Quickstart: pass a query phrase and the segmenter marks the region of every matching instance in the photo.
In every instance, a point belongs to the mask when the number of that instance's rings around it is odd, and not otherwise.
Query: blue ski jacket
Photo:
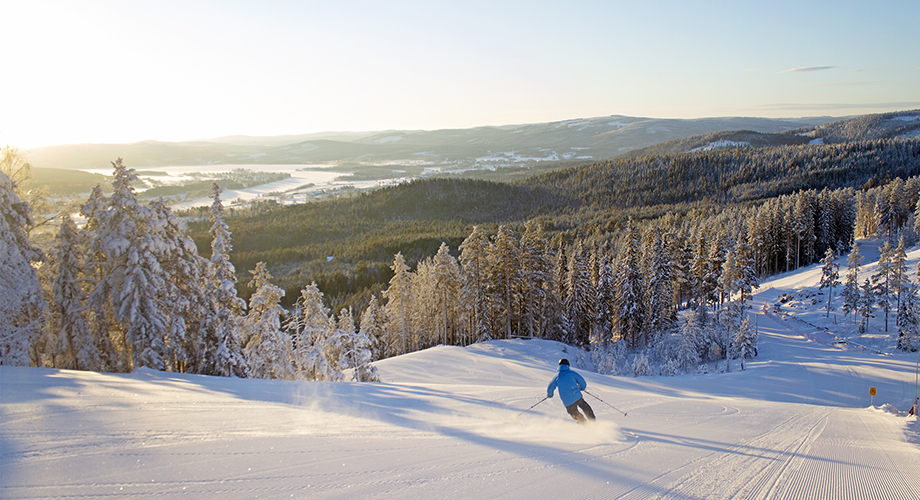
[[[547,397],[552,398],[555,390],[558,388],[560,398],[564,406],[568,406],[575,403],[582,398],[581,391],[586,389],[586,382],[583,377],[576,372],[570,369],[568,365],[563,364],[559,366],[559,372],[552,380],[548,386],[547,391]]]

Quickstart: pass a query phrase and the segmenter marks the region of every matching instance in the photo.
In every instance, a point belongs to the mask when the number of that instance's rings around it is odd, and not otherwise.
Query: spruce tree
[[[858,314],[858,306],[860,298],[859,271],[862,260],[856,240],[854,239],[852,243],[852,247],[847,259],[848,267],[846,280],[842,294],[843,296],[843,314],[848,314],[853,313],[854,325]]]
[[[333,326],[328,309],[323,303],[323,295],[319,290],[315,282],[301,289],[301,295],[294,304],[292,316],[285,329],[287,333],[292,339],[294,350],[294,363],[297,378],[310,381],[333,381],[342,379],[342,374],[336,370],[327,358],[326,341],[333,333]]]
[[[350,308],[346,308],[341,311],[338,323],[336,335],[340,335],[338,370],[347,373],[346,377],[355,382],[364,382],[379,381],[379,376],[376,368],[371,364],[372,356],[370,338],[362,331],[355,331],[355,326]]]
[[[698,348],[700,333],[704,326],[700,321],[700,315],[691,312],[682,326],[680,330],[680,342],[678,348],[677,359],[679,367],[685,372],[688,372],[699,364],[700,360]]]
[[[384,331],[385,317],[376,295],[372,295],[367,307],[361,317],[359,331],[368,338],[369,348],[371,351],[371,361],[375,361],[384,358],[386,354],[384,340]]]
[[[893,263],[894,251],[886,240],[880,250],[881,254],[878,263],[877,273],[872,276],[872,291],[876,296],[878,303],[884,311],[884,315],[885,321],[884,326],[886,333],[888,330],[888,315],[891,305]]]
[[[239,335],[241,319],[246,307],[245,301],[238,296],[236,285],[237,281],[235,268],[229,257],[232,247],[230,230],[224,219],[224,209],[220,196],[222,189],[214,182],[211,196],[214,200],[209,211],[212,223],[209,232],[212,238],[211,245],[211,255],[205,273],[205,289],[211,300],[209,314],[203,326],[202,357],[199,373],[228,376],[248,377],[249,372]]]
[[[170,286],[169,278],[162,266],[164,243],[161,237],[163,221],[158,219],[156,211],[139,203],[132,184],[138,180],[134,170],[127,168],[120,159],[114,162],[113,194],[106,198],[97,187],[81,211],[87,220],[85,228],[89,235],[89,266],[96,281],[93,291],[89,294],[88,303],[94,317],[95,335],[108,337],[103,343],[104,370],[129,371],[138,366],[164,370],[173,354],[170,321],[176,312],[168,301]]]
[[[741,304],[737,301],[733,300],[733,296],[739,288],[738,284],[740,280],[740,271],[737,265],[735,251],[729,251],[723,264],[720,282],[722,293],[726,300],[727,304],[722,314],[722,320],[726,327],[726,348],[725,352],[726,360],[726,372],[730,371],[730,362],[732,351],[732,335],[737,332],[742,313]]]
[[[907,281],[902,289],[902,294],[898,314],[898,333],[897,348],[901,350],[910,352],[915,351],[920,347],[918,343],[918,337],[920,337],[920,299],[918,299],[918,286]]]
[[[30,205],[20,199],[14,189],[16,184],[4,173],[0,171],[0,364],[18,366],[37,365],[40,360],[32,348],[40,336],[44,325],[45,303],[37,274],[31,263],[44,261],[44,253],[30,243],[28,234],[33,225]]]
[[[524,329],[529,337],[542,337],[545,329],[547,310],[547,295],[553,286],[552,279],[552,253],[549,249],[542,227],[535,221],[531,220],[526,223],[524,233],[521,238],[521,263],[523,275],[522,284],[522,302]]]
[[[461,284],[460,270],[457,261],[450,253],[448,245],[442,242],[434,259],[433,275],[434,296],[436,300],[436,309],[439,319],[437,323],[439,333],[434,336],[446,345],[456,344],[458,339],[456,333],[458,325],[456,310],[457,298]]]
[[[388,352],[393,355],[409,353],[409,313],[412,299],[411,292],[411,284],[412,274],[404,259],[401,251],[394,256],[394,261],[391,267],[394,274],[389,283],[388,289],[382,293],[388,299],[385,308],[387,320],[387,336]]]
[[[566,330],[569,335],[565,341],[579,345],[588,345],[594,307],[594,295],[588,267],[588,257],[584,248],[582,240],[578,240],[572,253],[566,280],[565,310],[568,321]]]
[[[520,293],[522,280],[521,255],[519,244],[512,229],[505,225],[501,225],[493,239],[488,258],[488,280],[493,296],[496,313],[494,317],[500,322],[501,338],[511,338],[514,332],[514,326],[518,317],[517,313],[520,308]]]
[[[824,260],[824,264],[822,268],[822,276],[819,285],[819,289],[828,288],[828,298],[826,310],[826,317],[829,317],[833,295],[833,290],[835,286],[840,285],[839,279],[839,266],[835,261],[836,257],[832,248],[828,247],[825,254]]]
[[[738,352],[742,372],[744,369],[744,362],[746,358],[751,358],[756,355],[758,339],[756,333],[751,326],[749,317],[745,317],[741,323],[735,334],[735,347]]]
[[[646,297],[646,329],[652,335],[658,335],[670,329],[673,325],[674,318],[672,309],[673,295],[673,273],[670,259],[664,235],[660,228],[652,228],[646,233],[642,261],[647,284],[645,289]]]
[[[94,338],[84,315],[87,296],[83,285],[82,238],[71,217],[67,216],[63,218],[57,238],[57,244],[53,261],[53,276],[51,310],[51,330],[56,339],[56,358],[53,367],[97,371],[103,368],[97,340]]]
[[[627,224],[625,245],[622,252],[622,256],[616,269],[616,301],[615,324],[621,337],[632,347],[642,347],[648,345],[648,338],[643,330],[646,320],[644,289],[645,285],[640,264],[641,241],[638,231],[630,218]]]
[[[253,378],[293,379],[295,374],[291,337],[282,331],[281,321],[285,311],[280,305],[281,298],[285,295],[284,290],[270,282],[271,276],[264,262],[259,262],[252,272],[253,278],[249,285],[255,290],[250,298],[248,312],[242,322],[243,340],[248,362]]]
[[[487,236],[480,226],[475,226],[470,234],[460,246],[459,262],[462,270],[463,284],[460,301],[467,318],[467,326],[466,331],[470,333],[470,338],[464,338],[461,343],[465,345],[485,338],[489,336],[486,324],[486,270],[488,263],[488,249],[490,245]]]

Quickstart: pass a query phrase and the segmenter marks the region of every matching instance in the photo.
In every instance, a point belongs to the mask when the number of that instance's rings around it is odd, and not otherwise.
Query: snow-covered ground
[[[375,188],[407,181],[407,177],[373,180],[338,180],[351,173],[335,170],[331,165],[273,164],[226,164],[220,165],[174,166],[151,167],[147,169],[139,169],[139,178],[151,180],[158,184],[177,184],[194,180],[193,174],[214,174],[230,172],[235,169],[243,169],[258,172],[269,172],[286,173],[291,176],[286,179],[242,189],[225,189],[221,196],[227,206],[241,204],[268,196],[284,205],[304,203],[319,194],[344,188],[365,189]],[[170,203],[171,209],[182,210],[194,207],[210,205],[213,201],[210,197],[201,197]],[[111,175],[111,168],[82,169],[90,173]]]
[[[753,302],[760,336],[760,355],[741,372],[736,360],[730,373],[668,377],[616,378],[582,371],[594,396],[587,397],[600,420],[584,427],[568,419],[557,397],[524,411],[542,398],[560,357],[574,357],[571,347],[543,340],[494,341],[464,348],[443,346],[377,363],[384,383],[315,383],[234,379],[139,370],[131,374],[107,374],[0,366],[0,498],[431,498],[778,499],[920,499],[920,423],[905,414],[915,396],[917,355],[893,351],[890,336],[868,349],[859,348],[845,318],[835,320],[809,301],[821,270],[816,266],[763,283]],[[773,306],[783,293],[797,296],[774,312]],[[852,340],[846,344],[835,343],[834,333]],[[869,387],[878,388],[871,407]],[[865,242],[864,255],[877,243]]]

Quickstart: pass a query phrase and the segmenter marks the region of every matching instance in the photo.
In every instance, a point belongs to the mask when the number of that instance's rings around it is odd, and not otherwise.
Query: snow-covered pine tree
[[[691,302],[694,305],[703,305],[707,304],[711,294],[710,283],[708,279],[710,262],[707,257],[707,245],[703,234],[698,234],[696,238],[691,257],[689,272],[689,283]]]
[[[848,267],[846,281],[842,292],[843,304],[842,310],[845,315],[853,313],[854,325],[856,322],[859,300],[861,296],[859,282],[859,271],[862,260],[856,240],[854,239],[852,243],[852,247],[847,259]]]
[[[872,291],[875,295],[880,306],[884,312],[885,321],[884,326],[886,333],[888,330],[888,317],[891,306],[892,281],[891,279],[893,272],[892,263],[894,252],[889,243],[886,240],[880,250],[880,256],[878,262],[877,272],[872,277]]]
[[[379,376],[376,368],[371,364],[372,356],[369,339],[365,333],[360,331],[356,332],[352,314],[350,308],[346,308],[341,311],[336,331],[327,347],[329,349],[330,344],[340,344],[337,348],[338,354],[338,369],[345,373],[346,378],[356,382],[368,382],[379,381]]]
[[[376,361],[385,357],[384,331],[385,317],[376,295],[372,295],[367,307],[362,315],[359,330],[363,334],[368,338],[369,348],[371,351],[371,361]]]
[[[639,352],[635,357],[632,366],[632,377],[648,376],[653,375],[651,364],[649,357],[645,352]]]
[[[677,360],[679,368],[684,372],[688,372],[695,368],[700,362],[699,350],[698,346],[700,342],[699,337],[701,331],[704,326],[700,324],[700,316],[691,310],[680,329],[680,340],[677,355]]]
[[[735,251],[731,251],[727,254],[723,264],[720,282],[722,293],[726,300],[726,305],[721,314],[721,319],[726,328],[726,372],[730,372],[730,363],[732,351],[732,336],[737,330],[743,311],[740,302],[732,298],[737,291],[740,278],[740,271],[737,264]]]
[[[816,234],[816,251],[826,253],[828,249],[834,250],[837,242],[836,235],[835,221],[837,216],[835,212],[837,208],[835,204],[835,200],[830,190],[826,187],[817,195]]]
[[[731,246],[724,232],[720,231],[716,238],[713,239],[708,250],[708,265],[707,267],[708,273],[704,281],[704,288],[709,291],[709,295],[706,299],[717,308],[725,301],[729,298],[724,295],[724,289],[722,285],[723,280],[721,275],[723,271],[723,267]]]
[[[569,335],[564,342],[578,345],[588,345],[589,337],[594,316],[594,297],[596,293],[592,284],[588,267],[588,256],[583,246],[583,242],[580,238],[576,243],[571,255],[568,272],[566,279],[565,310],[568,321],[566,330]]]
[[[230,230],[224,219],[224,209],[220,196],[222,191],[218,184],[214,182],[211,196],[214,200],[209,211],[212,223],[209,232],[212,238],[211,245],[211,254],[205,275],[205,288],[210,299],[210,313],[202,327],[203,333],[202,359],[199,368],[199,373],[215,375],[249,377],[249,369],[242,348],[242,344],[239,336],[241,319],[246,306],[245,301],[238,296],[236,285],[237,281],[235,268],[229,257],[232,247]]]
[[[434,293],[436,300],[436,309],[439,319],[437,323],[438,332],[435,336],[445,345],[456,345],[459,340],[457,333],[459,324],[456,306],[461,283],[460,269],[456,258],[452,256],[446,243],[442,242],[433,260],[434,282]]]
[[[754,259],[752,255],[752,250],[748,244],[741,242],[735,245],[736,261],[736,265],[739,273],[737,282],[740,306],[744,311],[746,301],[750,300],[753,289],[759,288],[760,281],[758,275]]]
[[[83,265],[81,258],[83,251],[82,233],[78,231],[70,215],[62,218],[61,227],[57,236],[57,244],[51,264],[53,268],[52,299],[50,306],[50,324],[51,332],[56,341],[53,366],[59,368],[97,371],[102,368],[99,347],[84,316],[87,296],[83,284]]]
[[[673,273],[670,258],[663,231],[659,228],[653,227],[644,236],[645,243],[642,257],[644,273],[646,280],[646,322],[645,329],[653,336],[657,336],[671,329],[674,324],[674,312],[672,308],[673,296]]]
[[[394,257],[394,261],[391,267],[394,275],[389,282],[389,287],[383,293],[387,300],[385,307],[387,320],[386,324],[388,355],[404,354],[408,352],[409,322],[409,314],[412,300],[411,291],[412,274],[400,251]]]
[[[523,311],[522,315],[523,327],[529,337],[542,337],[545,330],[547,307],[547,295],[552,286],[552,253],[549,249],[542,226],[534,220],[530,220],[525,225],[525,230],[521,240],[521,264],[523,273],[522,306]]]
[[[517,321],[520,308],[520,293],[522,280],[521,255],[519,244],[513,231],[506,225],[501,225],[493,239],[488,256],[487,279],[495,310],[496,327],[500,328],[499,338],[511,338],[514,333],[514,326]]]
[[[920,346],[920,299],[918,299],[918,286],[908,281],[903,284],[899,312],[898,323],[899,333],[897,343],[898,349],[910,352],[916,351]]]
[[[916,234],[920,234],[920,203],[917,203],[916,207],[914,211],[914,231]]]
[[[370,346],[370,340],[363,332],[359,332],[353,336],[353,341],[349,347],[350,351],[346,354],[352,360],[351,372],[354,374],[352,380],[358,382],[380,382],[380,377],[377,368],[372,363],[372,352]]]
[[[823,261],[822,274],[819,284],[819,289],[828,289],[828,298],[826,310],[826,317],[829,317],[833,295],[833,291],[834,287],[840,285],[839,276],[839,265],[835,262],[836,256],[832,247],[828,247]]]
[[[747,358],[753,358],[757,353],[757,345],[758,343],[757,334],[751,326],[749,317],[746,316],[735,333],[735,338],[734,345],[740,360],[741,370],[744,371],[744,360]]]
[[[591,340],[592,349],[609,346],[612,342],[612,324],[611,319],[615,310],[614,297],[615,282],[612,267],[609,262],[608,254],[604,252],[600,260],[598,282],[596,288],[596,292],[594,316],[594,331]]]
[[[596,372],[604,374],[613,374],[616,368],[616,362],[611,329],[611,320],[613,308],[613,291],[614,281],[612,268],[608,260],[608,252],[601,250],[598,259],[598,276],[595,291],[593,326],[590,341],[591,356]]]
[[[683,233],[673,233],[668,240],[669,252],[672,257],[671,263],[673,276],[672,280],[674,293],[673,304],[675,311],[679,310],[684,307],[685,302],[685,298],[689,289],[689,277],[691,250],[688,240]]]
[[[168,299],[169,277],[161,266],[162,252],[166,245],[160,236],[165,222],[158,219],[156,211],[139,203],[132,184],[137,178],[134,170],[127,168],[120,158],[114,163],[113,194],[105,198],[97,188],[81,210],[87,221],[85,228],[89,236],[89,260],[87,264],[97,281],[88,298],[89,309],[94,315],[95,333],[98,337],[109,336],[108,340],[102,340],[105,370],[128,371],[138,367],[148,367],[164,371],[173,353],[168,349],[171,345],[171,321],[176,312]]]
[[[547,330],[551,339],[562,341],[568,337],[567,327],[568,321],[564,307],[567,292],[566,287],[568,268],[568,255],[565,243],[560,241],[555,256],[555,260],[553,264],[552,281],[549,285],[550,292],[547,297]]]
[[[0,149],[0,172],[6,175],[11,181],[13,190],[21,203],[25,203],[31,208],[30,217],[34,228],[42,225],[46,220],[42,214],[52,212],[51,207],[49,207],[46,198],[49,194],[46,187],[35,185],[34,171],[32,166],[27,160],[27,155],[17,148],[8,145]]]
[[[868,219],[866,211],[862,208],[866,205],[865,197],[867,192],[862,190],[857,190],[854,195],[855,214],[854,233],[854,239],[867,237],[870,233],[868,227]]]
[[[31,346],[40,337],[44,324],[44,316],[46,307],[38,277],[31,263],[44,261],[43,252],[30,244],[28,234],[33,224],[30,205],[22,201],[16,193],[13,181],[4,173],[0,172],[0,364],[18,366],[37,365],[40,361]]]
[[[352,347],[356,330],[354,323],[353,316],[350,308],[343,308],[338,317],[334,322],[335,324],[331,335],[328,336],[324,344],[324,349],[327,360],[334,369],[341,372],[345,372],[354,366],[354,360],[352,355]]]
[[[594,367],[594,371],[601,374],[615,374],[616,368],[616,358],[615,347],[613,343],[606,344],[592,343],[590,352],[592,363]]]
[[[874,318],[875,305],[877,301],[877,297],[874,292],[871,284],[869,278],[866,278],[860,289],[859,301],[857,303],[857,311],[862,320],[859,327],[859,333],[865,333],[868,329],[868,322],[869,318]]]
[[[333,368],[332,364],[327,360],[325,345],[326,341],[333,333],[333,325],[327,308],[323,303],[323,296],[315,282],[301,289],[301,295],[295,303],[291,319],[286,326],[286,331],[292,339],[295,351],[294,355],[296,374],[297,378],[312,381],[334,381],[342,379],[342,374]]]
[[[644,291],[645,283],[642,273],[640,262],[641,241],[638,230],[630,217],[626,229],[626,239],[616,274],[615,301],[617,308],[615,312],[614,323],[619,334],[627,343],[631,347],[645,347],[648,343],[648,338],[643,331],[646,318]]]
[[[241,328],[245,353],[253,378],[294,379],[293,347],[291,337],[281,330],[281,322],[285,311],[279,304],[286,291],[270,282],[271,276],[264,262],[258,262],[254,270],[249,272],[254,275],[249,285],[254,291],[249,302],[248,314],[243,318]]]
[[[793,217],[793,228],[796,241],[795,261],[796,265],[796,269],[808,262],[812,262],[814,258],[815,232],[815,192],[812,190],[805,190],[797,193]]]
[[[440,326],[438,300],[438,295],[435,291],[435,266],[432,257],[427,257],[419,262],[414,273],[411,273],[410,288],[413,299],[407,308],[409,321],[409,329],[408,350],[411,352],[430,347],[437,344],[439,340]]]
[[[202,361],[205,335],[203,329],[209,319],[212,299],[206,288],[205,276],[207,271],[208,261],[199,255],[196,244],[188,234],[184,221],[177,217],[161,198],[150,203],[150,207],[153,211],[158,222],[157,226],[159,230],[154,236],[161,246],[157,253],[161,269],[166,276],[166,287],[163,294],[168,305],[169,327],[167,352],[171,354],[166,360],[168,370],[185,372],[198,372]]]
[[[462,272],[463,284],[460,296],[461,307],[467,319],[467,327],[463,330],[468,336],[462,339],[461,344],[466,345],[489,337],[486,319],[486,298],[485,294],[486,286],[486,270],[488,263],[488,249],[490,244],[487,236],[480,226],[475,226],[470,234],[460,246],[461,253],[459,257]]]

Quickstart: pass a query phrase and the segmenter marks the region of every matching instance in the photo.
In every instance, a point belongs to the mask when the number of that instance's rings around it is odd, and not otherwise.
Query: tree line
[[[317,380],[375,380],[374,360],[440,344],[461,345],[496,338],[539,337],[587,347],[598,369],[609,373],[674,373],[696,369],[701,361],[743,359],[756,353],[756,340],[744,318],[745,303],[761,278],[807,265],[853,248],[854,236],[878,235],[888,242],[916,242],[919,178],[896,179],[875,188],[804,189],[755,203],[702,207],[645,219],[559,231],[558,220],[537,216],[495,225],[475,224],[452,250],[447,240],[431,237],[428,244],[437,248],[411,265],[400,250],[392,254],[386,281],[361,307],[329,308],[320,287],[303,279],[289,308],[281,303],[288,291],[276,285],[265,262],[257,261],[250,272],[248,301],[238,291],[238,273],[230,258],[232,233],[225,219],[218,185],[214,185],[209,228],[210,256],[205,259],[183,223],[161,200],[140,204],[132,188],[137,176],[116,160],[111,195],[97,187],[79,210],[86,222],[80,227],[65,216],[52,251],[45,253],[28,242],[32,208],[18,197],[10,177],[2,176],[4,283],[0,359],[2,363],[125,372],[138,367],[219,375]],[[896,279],[871,279],[861,302],[852,302],[853,287],[844,286],[845,309],[867,320],[885,296],[887,313],[893,296],[902,349],[916,349],[916,315],[904,271],[895,269]],[[411,199],[409,186],[393,192],[433,221],[452,216],[445,211],[428,213],[439,197],[471,185],[463,182],[428,181],[426,199]],[[549,191],[485,185],[509,197],[489,200],[498,210],[512,210],[514,200],[541,200]],[[677,312],[690,308],[689,320],[679,325]],[[381,209],[368,219],[395,216]]]

